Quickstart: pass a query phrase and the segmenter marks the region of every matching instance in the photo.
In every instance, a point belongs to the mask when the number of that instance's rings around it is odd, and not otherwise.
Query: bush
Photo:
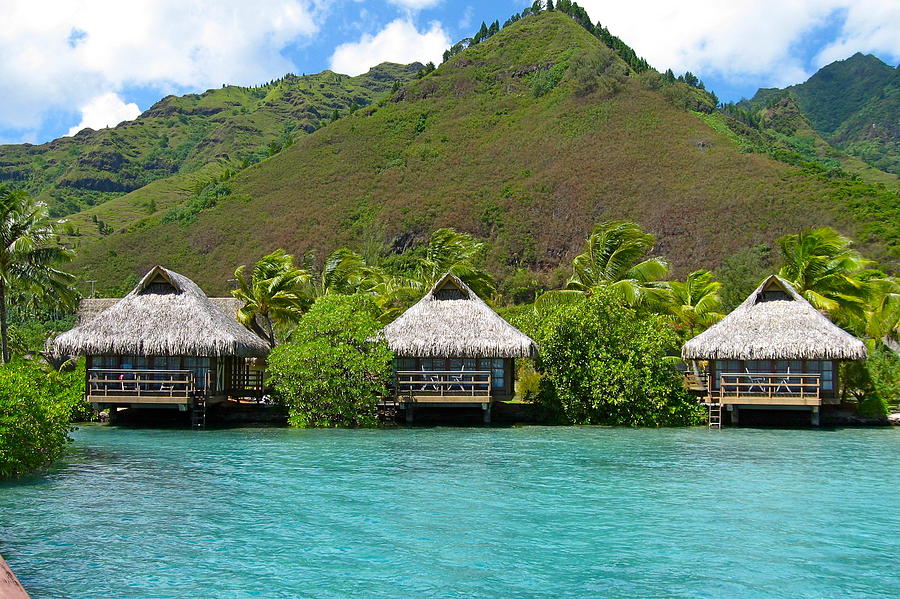
[[[845,382],[844,392],[859,400],[858,411],[861,415],[877,418],[885,416],[889,411],[900,406],[900,357],[881,343],[870,352],[868,360],[843,363],[841,375]]]
[[[274,349],[269,358],[270,380],[279,399],[289,409],[289,424],[299,427],[348,427],[373,426],[377,424],[376,404],[387,391],[387,383],[391,374],[392,354],[384,340],[371,341],[381,327],[378,320],[379,311],[370,297],[361,295],[345,296],[327,295],[318,299],[310,311],[302,317],[289,342]]]
[[[700,407],[684,389],[682,376],[668,356],[678,348],[678,335],[658,315],[637,316],[634,311],[621,305],[606,293],[601,292],[551,316],[541,327],[539,370],[544,374],[540,403],[563,421],[576,424],[601,424],[643,426],[669,426],[698,424],[702,413]]]
[[[68,434],[71,430],[70,422],[74,416],[81,416],[85,406],[82,395],[84,376],[83,365],[69,373],[58,373],[36,362],[17,361],[0,368],[0,478],[20,475],[45,467],[61,456],[70,440]]]

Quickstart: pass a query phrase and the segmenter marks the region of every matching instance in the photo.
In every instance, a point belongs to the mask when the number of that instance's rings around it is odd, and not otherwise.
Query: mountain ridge
[[[344,244],[378,257],[406,248],[439,226],[453,226],[488,239],[488,267],[501,278],[519,269],[549,272],[569,260],[595,222],[610,218],[632,218],[659,236],[656,252],[669,256],[677,272],[715,265],[739,250],[809,226],[831,225],[859,237],[865,247],[888,261],[896,259],[899,216],[890,191],[829,174],[825,168],[786,164],[742,147],[742,140],[722,125],[722,115],[691,112],[697,90],[649,70],[638,74],[597,39],[562,13],[548,12],[525,17],[454,56],[431,73],[405,83],[386,100],[358,110],[298,139],[291,147],[232,176],[224,183],[229,191],[180,221],[151,216],[99,239],[84,240],[75,269],[109,287],[159,261],[183,271],[214,292],[220,291],[236,265],[250,262],[278,246],[300,255],[314,250],[319,256]]]

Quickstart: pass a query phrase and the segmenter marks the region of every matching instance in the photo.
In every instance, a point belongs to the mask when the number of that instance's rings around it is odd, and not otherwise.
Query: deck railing
[[[685,381],[685,386],[687,390],[694,391],[708,391],[708,374],[704,373],[696,373],[692,371],[687,371],[684,373]]]
[[[490,397],[492,388],[491,381],[491,371],[476,371],[463,370],[459,371],[396,371],[395,387],[398,395],[420,395]]]
[[[87,373],[88,395],[93,396],[175,397],[190,397],[196,393],[195,374],[192,370],[108,369],[89,369]]]
[[[717,394],[720,400],[742,398],[764,399],[787,398],[795,398],[818,401],[821,397],[821,375],[810,373],[720,373]],[[714,395],[716,390],[711,390]]]
[[[230,378],[230,387],[225,391],[230,395],[246,398],[262,399],[265,393],[265,380],[264,371],[252,369],[243,371],[233,372]]]

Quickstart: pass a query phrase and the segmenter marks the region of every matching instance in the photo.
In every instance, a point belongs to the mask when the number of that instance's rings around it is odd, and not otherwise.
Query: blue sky
[[[133,118],[165,95],[202,91],[225,83],[250,85],[276,78],[287,72],[312,73],[328,68],[353,75],[385,60],[404,62],[438,60],[445,47],[474,33],[483,21],[503,20],[531,3],[511,0],[166,0],[3,0],[0,15],[6,24],[0,33],[0,143],[39,143],[77,131],[81,126],[102,127]],[[752,95],[758,87],[783,86],[803,81],[823,65],[858,52],[873,53],[893,66],[900,62],[900,3],[896,0],[754,0],[741,3],[721,0],[647,0],[640,2],[584,0],[581,6],[660,70],[693,71],[725,101]]]

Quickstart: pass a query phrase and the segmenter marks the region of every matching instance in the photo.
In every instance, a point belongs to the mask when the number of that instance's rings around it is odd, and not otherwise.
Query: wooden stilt
[[[811,414],[811,426],[820,426],[820,411],[818,406],[813,406]]]
[[[413,402],[407,402],[405,412],[405,419],[407,424],[413,424],[414,413]]]
[[[491,409],[492,403],[482,403],[483,415],[483,421],[486,425],[491,423]]]

